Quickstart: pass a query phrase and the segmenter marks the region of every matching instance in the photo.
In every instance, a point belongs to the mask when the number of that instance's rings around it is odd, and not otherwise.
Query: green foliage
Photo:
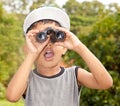
[[[71,15],[71,14],[75,16],[76,15],[81,16],[85,16],[83,17],[88,16],[86,17],[90,16],[89,17],[95,16],[93,17],[100,15],[98,14],[104,11],[105,11],[105,6],[103,4],[96,0],[93,0],[93,2],[85,1],[81,3],[76,1],[77,0],[68,0],[67,2],[63,7],[65,8],[69,15]]]
[[[0,10],[1,9],[0,11],[4,11],[2,15],[1,14],[0,27],[0,82],[4,84],[2,85],[7,85],[7,82],[5,81],[9,80],[10,77],[14,72],[18,66],[20,61],[21,61],[22,57],[21,55],[19,59],[18,57],[21,53],[22,54],[20,46],[21,45],[23,41],[22,36],[21,21],[20,22],[18,17],[17,19],[17,16],[13,14],[7,14],[7,13],[1,6]]]
[[[0,14],[0,21],[2,18],[3,11],[2,8],[2,3],[0,3],[0,12],[1,16]]]
[[[24,106],[24,102],[25,101],[21,100],[20,101],[16,103],[12,103],[5,100],[0,100],[0,106]]]
[[[1,82],[0,85],[0,99],[4,99],[5,97],[5,88],[3,84]]]
[[[67,4],[64,6],[67,11],[69,12],[71,20],[72,28],[71,26],[71,31],[75,33],[84,44],[97,56],[111,74],[113,78],[114,82],[114,86],[111,89],[102,91],[103,90],[92,90],[87,88],[83,88],[81,98],[81,105],[79,106],[119,106],[120,104],[120,82],[118,79],[120,78],[119,74],[120,74],[120,49],[120,16],[119,11],[120,7],[117,7],[116,11],[106,10],[105,7],[100,4],[99,6],[98,4],[98,8],[100,8],[97,14],[94,12],[93,11],[95,10],[90,11],[90,8],[88,8],[93,6],[88,6],[88,4],[90,5],[94,5],[94,3],[92,4],[88,3],[86,4],[86,8],[83,13],[85,14],[83,15],[79,15],[81,14],[80,10],[76,10],[73,14],[74,7],[71,6],[73,5],[77,6],[74,8],[82,7],[82,5],[84,9],[84,5],[75,2],[75,5],[73,1],[74,0],[70,0],[68,1],[69,5]],[[74,52],[71,51],[64,57],[68,64],[70,62],[68,61],[74,60],[72,65],[75,64],[75,65],[79,65],[84,68],[87,69],[87,67],[86,65],[80,57]],[[89,15],[88,12],[88,10],[89,11]],[[109,71],[112,70],[114,71]]]
[[[108,70],[115,70],[119,72],[120,61],[120,49],[119,51],[120,45],[120,25],[119,27],[120,21],[120,16],[119,11],[113,12],[105,10],[105,6],[98,2],[87,2],[79,3],[74,0],[69,0],[66,4],[65,6],[64,4],[65,9],[69,12],[71,20],[71,31],[76,34],[83,43],[99,58]],[[74,7],[72,7],[73,4],[74,6],[75,4],[76,8],[82,7],[80,8],[85,8],[84,5],[92,8],[92,6],[97,8],[98,7],[99,9],[91,11],[91,12],[96,11],[102,14],[95,14],[89,13],[92,15],[86,15],[86,18],[84,15],[80,16],[79,14],[81,14],[80,10],[76,10],[73,14]],[[65,58],[66,62],[67,60],[69,61],[72,59],[74,59],[75,64],[81,64],[81,66],[86,67],[86,66],[76,53],[70,51]],[[83,12],[86,13],[88,9],[85,9],[87,10]],[[70,11],[67,10],[72,10]],[[101,9],[99,8],[103,8]],[[70,7],[71,6],[71,9]],[[99,11],[100,10],[102,11]]]
[[[120,102],[120,88],[119,84],[120,86],[120,81],[117,80],[120,78],[120,77],[118,73],[114,71],[110,71],[112,78],[113,76],[114,85],[111,89],[105,90],[94,90],[86,88],[84,88],[82,89],[81,100],[81,105],[79,106],[118,106],[120,105],[119,100]]]
[[[114,4],[110,4],[107,9],[102,3],[101,3],[96,0],[94,0],[91,2],[85,1],[82,3],[80,3],[75,0],[68,0],[64,6],[63,7],[69,15],[71,20],[71,31],[91,50],[100,60],[105,66],[112,76],[114,81],[114,85],[111,89],[105,90],[92,90],[87,88],[83,88],[81,98],[81,106],[119,106],[120,104],[120,81],[118,80],[120,77],[120,23],[120,8],[118,5]],[[4,5],[6,5],[14,10],[14,13],[8,13],[2,8],[2,4],[0,2],[0,99],[4,98],[5,96],[5,86],[7,86],[8,82],[20,64],[23,57],[22,48],[23,43],[22,26],[23,20],[25,15],[21,14],[16,14],[19,9],[19,13],[24,13],[23,10],[24,9],[28,6],[28,2],[25,2],[28,0],[17,0],[23,3],[21,6],[21,3],[18,7],[22,6],[21,8],[15,9],[16,8],[15,3],[16,0],[12,0],[12,2],[3,0],[1,1],[4,1]],[[80,57],[79,55],[72,51],[70,51],[64,56],[64,60],[68,63],[72,60],[72,65],[79,65],[84,68],[87,69],[86,65]],[[33,9],[39,7],[43,5],[48,5],[57,6],[54,2],[54,0],[32,0],[33,3],[30,9],[32,10]],[[11,7],[13,1],[14,1],[13,6]],[[1,102],[0,100],[0,104],[1,106]]]
[[[55,0],[34,0],[36,1],[33,0],[33,4],[30,9],[31,10],[36,9],[34,8],[38,8],[42,6],[54,6],[58,7],[58,6],[55,2]]]
[[[103,17],[102,20],[101,20],[97,22],[96,23],[93,28],[93,31],[87,36],[86,40],[86,44],[97,56],[103,63],[109,71],[110,70],[115,70],[119,72],[120,68],[119,70],[120,61],[119,63],[120,57],[120,49],[119,51],[120,45],[120,35],[119,37],[120,33],[120,29],[119,25],[120,21],[120,15],[116,13],[115,14],[106,16],[107,17]],[[89,44],[90,42],[90,46]]]

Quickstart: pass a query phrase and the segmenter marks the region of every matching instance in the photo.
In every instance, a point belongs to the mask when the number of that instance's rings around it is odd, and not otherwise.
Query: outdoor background
[[[69,14],[71,21],[71,31],[78,36],[81,41],[95,54],[104,65],[109,72],[112,76],[114,81],[114,83],[113,87],[107,90],[96,90],[90,89],[83,87],[81,95],[81,100],[80,105],[83,106],[120,106],[120,7],[115,3],[110,4],[106,6],[104,5],[100,2],[96,0],[94,0],[91,2],[85,1],[81,3],[74,0],[69,0],[60,8],[62,8]],[[21,100],[14,104],[9,102],[5,99],[5,93],[8,83],[15,72],[20,65],[22,61],[24,58],[23,50],[23,46],[25,41],[23,36],[22,25],[26,15],[32,10],[38,7],[43,6],[53,6],[60,7],[55,2],[55,0],[0,0],[0,106],[24,106],[23,103],[24,100],[21,97]],[[84,62],[76,53],[72,51],[68,51],[66,55],[64,57],[64,66],[79,65],[87,70],[88,68]]]

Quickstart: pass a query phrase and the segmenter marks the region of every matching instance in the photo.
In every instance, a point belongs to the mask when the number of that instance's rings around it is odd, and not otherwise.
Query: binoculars
[[[50,36],[50,40],[52,43],[59,42],[63,42],[65,40],[66,36],[65,32],[58,30],[53,29],[50,27],[47,28],[43,31],[38,33],[36,36],[36,41],[40,42],[41,43],[45,42],[47,40],[48,36]]]

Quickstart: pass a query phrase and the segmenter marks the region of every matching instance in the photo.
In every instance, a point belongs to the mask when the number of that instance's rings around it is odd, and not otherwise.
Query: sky
[[[111,3],[118,3],[119,7],[120,5],[120,0],[97,0],[99,1],[105,5],[107,5]],[[67,0],[56,0],[56,2],[59,6],[63,6],[61,5],[65,4],[66,1],[69,1]],[[80,2],[87,1],[94,1],[92,0],[76,0]]]

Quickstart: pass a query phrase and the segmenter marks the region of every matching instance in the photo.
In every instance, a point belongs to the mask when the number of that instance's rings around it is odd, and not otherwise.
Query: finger
[[[31,29],[33,30],[29,30],[27,34],[32,33],[34,34],[40,32],[40,30],[36,29]]]
[[[64,48],[64,43],[62,42],[57,42],[53,45],[58,46],[63,46]]]
[[[68,30],[62,27],[57,27],[55,26],[54,28],[61,31],[66,32],[68,32]]]
[[[62,27],[53,27],[57,30],[63,31],[66,35],[67,39],[68,38],[71,36],[71,32],[68,30]]]
[[[26,42],[29,50],[33,52],[36,52],[36,45],[35,47],[34,43],[32,43],[31,39],[26,39]]]
[[[35,43],[37,48],[40,53],[48,43],[50,38],[49,38],[44,42],[43,43],[37,42]]]

